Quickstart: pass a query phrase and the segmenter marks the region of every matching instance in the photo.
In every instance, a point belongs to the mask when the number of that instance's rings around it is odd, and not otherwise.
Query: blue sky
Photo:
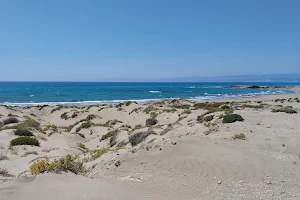
[[[109,1],[93,0],[25,0],[0,0],[0,80],[55,81],[98,81],[132,79],[158,79],[178,77],[201,76],[212,76],[250,74],[300,73],[300,0],[209,0],[205,1],[197,0],[113,0]]]

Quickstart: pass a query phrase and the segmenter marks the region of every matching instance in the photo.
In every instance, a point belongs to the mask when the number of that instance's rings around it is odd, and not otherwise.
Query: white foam
[[[160,91],[148,91],[151,93],[156,93],[154,94],[159,93],[163,93]]]

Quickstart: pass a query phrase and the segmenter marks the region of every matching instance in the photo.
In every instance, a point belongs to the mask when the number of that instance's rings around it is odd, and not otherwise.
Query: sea
[[[284,94],[292,93],[294,92],[284,88],[272,89],[243,89],[229,88],[233,85],[249,85],[272,86],[298,86],[300,83],[265,83],[254,82],[248,83],[230,82],[222,83],[218,82],[202,83],[177,83],[165,83],[117,82],[0,82],[0,104],[4,105],[21,106],[48,105],[83,105],[106,104],[112,104],[129,101],[134,101],[142,103],[153,102],[165,100],[184,99],[196,101],[200,101],[237,98],[259,96],[263,95]]]

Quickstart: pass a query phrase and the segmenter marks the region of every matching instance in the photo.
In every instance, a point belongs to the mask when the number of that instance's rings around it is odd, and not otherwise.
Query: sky
[[[0,81],[104,81],[139,80],[161,80],[166,78],[263,74],[300,73],[300,0],[165,0],[28,0],[0,0]]]

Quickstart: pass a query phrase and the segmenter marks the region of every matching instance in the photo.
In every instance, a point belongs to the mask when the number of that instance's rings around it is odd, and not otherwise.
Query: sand
[[[228,101],[236,114],[240,114],[245,120],[241,122],[226,124],[219,117],[224,111],[213,112],[214,118],[210,124],[197,122],[197,117],[208,111],[203,108],[196,108],[195,103],[183,100],[146,104],[131,103],[130,105],[102,105],[75,107],[66,106],[62,107],[55,106],[39,107],[12,107],[0,106],[1,121],[15,114],[21,122],[26,120],[26,115],[40,123],[39,130],[33,130],[34,135],[41,143],[40,147],[26,146],[9,147],[10,140],[17,137],[13,134],[14,129],[8,129],[12,124],[3,126],[0,132],[0,155],[8,157],[0,161],[0,168],[6,168],[13,177],[0,176],[0,199],[28,200],[43,199],[85,200],[154,199],[172,200],[217,199],[300,199],[300,110],[299,93],[294,94],[258,97],[222,101]],[[114,150],[106,153],[97,159],[84,162],[87,173],[77,175],[71,172],[51,173],[32,175],[29,168],[37,159],[41,159],[46,156],[51,159],[59,158],[71,154],[84,158],[85,152],[103,148],[109,148]],[[149,130],[155,131],[156,135],[150,135],[138,145],[133,147],[130,143],[126,144],[130,135]],[[87,118],[91,113],[97,117],[91,120],[94,125],[88,128],[77,129],[84,121],[69,129],[65,128]],[[107,132],[119,129],[116,139],[116,144],[110,147],[109,139],[98,141]],[[275,108],[287,107],[292,106],[297,113],[292,114],[270,112]],[[156,113],[157,124],[151,127],[145,127],[145,120],[154,115]],[[245,140],[233,139],[234,134],[245,133]],[[56,125],[57,128],[46,130],[46,125]],[[122,140],[126,145],[121,148],[115,148]],[[33,154],[24,156],[24,152],[36,151],[37,155]],[[87,149],[80,149],[79,143],[84,144]],[[249,105],[264,105],[256,108],[250,108]],[[60,118],[64,112],[68,119]],[[140,129],[133,130],[136,125],[141,125]]]

